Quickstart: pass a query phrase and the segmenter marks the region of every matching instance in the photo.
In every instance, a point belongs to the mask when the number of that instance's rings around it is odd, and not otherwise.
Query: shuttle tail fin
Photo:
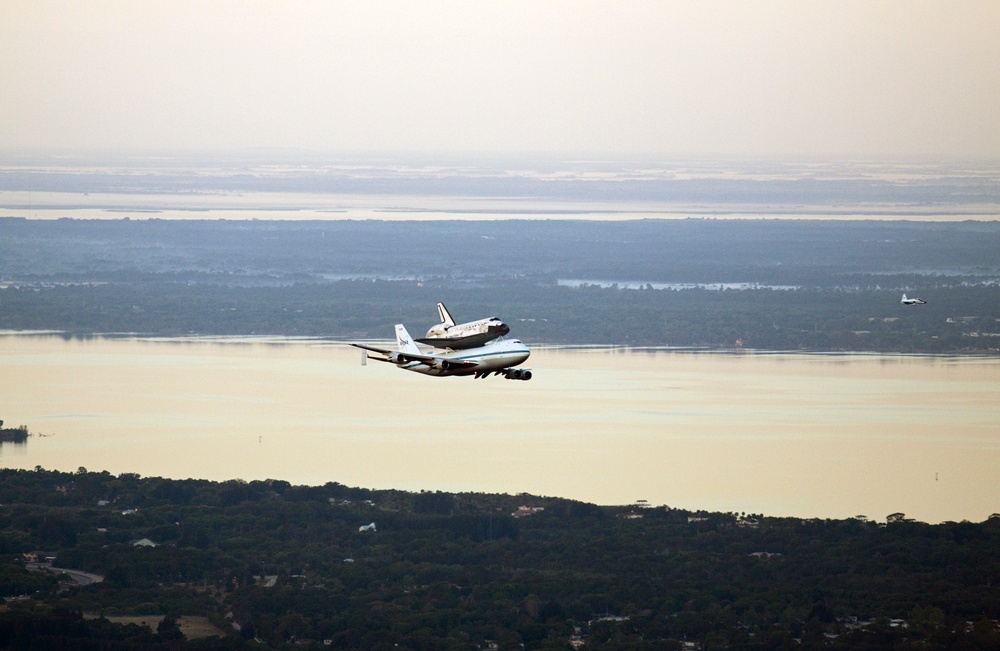
[[[420,354],[420,351],[402,324],[396,324],[395,328],[399,352],[413,354]]]
[[[445,325],[450,327],[455,325],[455,322],[444,304],[439,302],[437,303],[437,307],[441,321]]]

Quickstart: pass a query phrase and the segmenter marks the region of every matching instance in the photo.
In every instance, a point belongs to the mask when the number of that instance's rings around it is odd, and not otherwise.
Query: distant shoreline
[[[817,157],[754,158],[629,155],[586,157],[558,155],[418,154],[379,155],[256,151],[115,155],[105,152],[12,154],[0,174],[0,215],[33,219],[157,219],[370,220],[397,221],[525,219],[619,221],[629,219],[795,219],[961,221],[1000,221],[1000,160],[869,160]]]
[[[375,197],[347,195],[299,195],[295,193],[251,193],[247,195],[101,195],[105,200],[80,201],[81,195],[69,192],[65,198],[51,196],[58,193],[42,193],[29,205],[23,191],[0,191],[0,219],[55,220],[270,221],[386,221],[390,222],[575,220],[601,222],[656,220],[767,220],[835,221],[908,221],[925,222],[1000,221],[1000,204],[933,206],[854,205],[843,207],[824,205],[806,206],[734,204],[697,205],[636,201],[588,202],[535,199],[504,199],[456,197]]]
[[[655,354],[659,353],[703,355],[780,356],[821,357],[909,358],[954,359],[978,359],[993,360],[1000,357],[1000,353],[976,351],[939,353],[927,352],[793,350],[745,348],[735,347],[631,345],[603,343],[579,344],[530,343],[531,348],[536,351],[551,350],[600,353],[612,351]],[[274,345],[304,345],[314,347],[327,347],[348,346],[354,343],[364,343],[393,345],[392,340],[363,338],[351,340],[318,336],[192,334],[184,335],[158,335],[154,334],[102,332],[80,333],[52,330],[0,330],[0,337],[47,337],[84,340],[90,339],[129,340],[150,343],[173,344]]]

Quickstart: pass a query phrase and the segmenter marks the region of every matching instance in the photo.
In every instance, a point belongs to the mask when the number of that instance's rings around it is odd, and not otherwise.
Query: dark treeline
[[[889,276],[884,286],[943,273],[961,280],[997,279],[1000,222],[912,222],[904,221],[695,219],[612,221],[551,220],[399,221],[115,220],[29,220],[0,217],[0,276],[5,280],[61,278],[71,281],[98,281],[144,274],[188,274],[194,283],[211,273],[213,282],[292,282],[298,279],[324,281],[337,277],[396,277],[464,283],[528,278],[538,283],[570,278],[651,282],[748,282],[830,288],[852,286],[866,278]]]
[[[1000,225],[992,222],[939,223],[835,221],[658,220],[619,222],[559,221],[411,222],[101,221],[0,219],[0,329],[159,334],[240,334],[303,335],[336,338],[388,338],[393,324],[401,321],[417,332],[435,322],[434,302],[445,301],[459,319],[496,315],[511,323],[515,335],[534,343],[734,347],[739,340],[746,348],[918,352],[995,352],[1000,342],[1000,264]],[[898,304],[904,290],[929,302],[917,308]],[[715,283],[753,283],[757,288],[717,290],[703,286]],[[702,287],[664,289],[666,283],[701,283]],[[573,279],[592,282],[587,287],[566,286]]]
[[[29,435],[27,427],[22,425],[15,428],[6,428],[2,427],[3,422],[0,420],[0,443],[4,442],[21,443],[25,442]]]
[[[424,286],[409,282],[376,282],[342,281],[320,285],[305,284],[282,287],[250,287],[159,282],[0,289],[0,330],[61,330],[70,335],[117,332],[163,335],[205,334],[314,336],[335,339],[389,339],[394,323],[404,322],[414,334],[437,322],[433,303],[444,299],[458,319],[497,315],[512,325],[512,334],[530,343],[734,347],[738,341],[747,348],[779,350],[925,352],[995,352],[1000,345],[1000,287],[957,287],[920,293],[930,303],[918,307],[900,305],[897,294],[879,290],[828,292],[813,290],[626,290],[600,287],[570,288],[518,283],[484,289]]]
[[[65,472],[0,470],[0,593],[8,599],[0,611],[0,648],[162,649],[223,648],[454,649],[500,648],[565,649],[576,639],[595,649],[679,649],[684,641],[706,648],[780,649],[849,648],[994,649],[1000,642],[996,624],[1000,616],[1000,514],[980,523],[924,524],[893,513],[886,522],[776,518],[758,514],[698,513],[662,506],[602,507],[564,499],[526,495],[422,493],[354,488],[336,484],[297,487],[281,480],[208,482],[89,471]],[[56,566],[104,575],[103,582],[67,589],[57,575],[26,569],[25,554],[56,555]],[[185,641],[174,624],[181,616],[206,616],[226,632],[222,637]],[[164,615],[159,630],[81,618],[84,612],[98,615]],[[135,546],[138,539],[156,546]]]

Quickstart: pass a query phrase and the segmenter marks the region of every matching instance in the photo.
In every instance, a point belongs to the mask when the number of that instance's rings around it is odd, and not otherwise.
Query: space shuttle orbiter
[[[511,328],[497,317],[487,318],[461,324],[456,323],[443,303],[436,303],[441,323],[430,328],[424,338],[416,339],[417,342],[439,348],[464,349],[481,346],[508,333]]]

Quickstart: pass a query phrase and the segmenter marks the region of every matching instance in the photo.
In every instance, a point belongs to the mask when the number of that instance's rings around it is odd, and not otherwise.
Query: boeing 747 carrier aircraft
[[[530,380],[533,374],[530,369],[514,368],[527,360],[530,355],[530,349],[518,339],[497,338],[480,346],[457,349],[444,349],[433,352],[421,352],[401,323],[396,325],[397,350],[355,343],[350,345],[382,355],[374,357],[366,354],[365,358],[394,364],[399,368],[434,376],[472,376],[476,378],[483,378],[493,375],[501,375],[507,379]]]

